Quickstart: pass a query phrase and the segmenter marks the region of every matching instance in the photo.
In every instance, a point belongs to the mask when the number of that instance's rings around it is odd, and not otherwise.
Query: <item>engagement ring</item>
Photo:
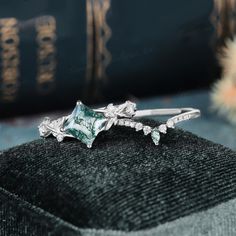
[[[92,109],[86,106],[80,101],[78,101],[75,108],[71,114],[52,121],[47,116],[39,126],[39,132],[41,137],[47,137],[52,134],[61,143],[65,137],[75,138],[86,144],[88,148],[91,148],[96,136],[102,131],[108,131],[113,125],[131,127],[137,131],[143,131],[144,135],[149,135],[150,133],[151,138],[155,145],[158,145],[160,140],[160,133],[166,134],[169,128],[174,128],[177,123],[196,118],[200,116],[200,110],[191,108],[154,109],[137,110],[135,103],[128,101],[120,105],[109,104],[108,106],[97,109]],[[164,123],[156,127],[151,127],[140,122],[137,118],[152,116],[158,116],[161,115],[175,115]]]

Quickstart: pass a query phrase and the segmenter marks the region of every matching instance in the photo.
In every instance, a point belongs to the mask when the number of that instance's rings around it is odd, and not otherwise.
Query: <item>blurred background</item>
[[[92,106],[97,106],[110,102],[122,102],[128,99],[137,102],[140,108],[196,107],[202,110],[202,118],[181,125],[181,127],[198,135],[236,150],[236,40],[234,40],[236,28],[236,0],[181,0],[173,2],[154,0],[72,0],[68,1],[44,0],[39,1],[27,0],[23,1],[9,0],[1,0],[0,5],[0,150],[2,150],[39,138],[37,127],[44,116],[57,117],[71,112],[78,99]]]

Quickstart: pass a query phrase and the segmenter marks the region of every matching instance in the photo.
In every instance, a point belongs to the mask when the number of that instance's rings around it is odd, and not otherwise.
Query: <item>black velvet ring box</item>
[[[41,139],[6,151],[0,154],[0,235],[132,235],[156,235],[154,230],[162,225],[193,214],[208,210],[236,197],[236,153],[224,147],[205,140],[182,130],[169,130],[168,134],[162,136],[160,146],[155,146],[150,137],[126,127],[115,127],[107,132],[101,133],[95,141],[92,149],[88,149],[85,145],[76,140],[69,139],[61,143],[57,142],[55,138]],[[152,126],[158,125],[153,121],[145,121]]]

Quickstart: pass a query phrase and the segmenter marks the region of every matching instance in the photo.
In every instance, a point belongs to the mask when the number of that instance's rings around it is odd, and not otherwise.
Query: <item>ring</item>
[[[192,108],[182,108],[160,109],[137,110],[135,103],[128,101],[120,105],[109,104],[108,106],[97,109],[92,109],[86,106],[80,101],[78,101],[75,108],[71,114],[52,121],[47,116],[39,126],[39,132],[41,137],[47,137],[52,134],[61,143],[66,137],[75,138],[86,144],[88,148],[91,148],[96,137],[100,132],[109,130],[113,126],[124,126],[132,128],[138,131],[143,131],[144,135],[150,135],[155,145],[158,145],[160,140],[160,133],[165,134],[167,133],[168,128],[175,128],[175,125],[180,122],[196,118],[200,116],[200,110]],[[137,118],[152,116],[159,116],[162,115],[175,115],[164,123],[156,127],[151,127],[140,122]]]

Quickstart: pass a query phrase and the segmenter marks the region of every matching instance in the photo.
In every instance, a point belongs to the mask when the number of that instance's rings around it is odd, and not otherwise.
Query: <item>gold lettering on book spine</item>
[[[38,86],[39,91],[43,94],[47,94],[51,91],[54,86],[55,79],[56,61],[56,48],[55,44],[56,40],[56,21],[54,17],[52,16],[43,16],[36,19],[36,24],[35,22],[37,35],[36,40],[38,45],[37,56],[37,63],[38,69],[36,78]]]
[[[87,24],[87,63],[86,74],[86,78],[87,82],[91,80],[92,80],[93,74],[94,56],[94,46],[93,42],[94,34],[93,24],[94,20],[93,13],[93,5],[92,1],[94,0],[87,0],[86,2],[86,6]]]
[[[102,80],[106,80],[107,78],[106,70],[111,62],[112,58],[111,54],[107,48],[107,44],[112,34],[111,30],[108,24],[106,18],[111,4],[110,0],[86,0],[87,24],[87,73],[86,78],[87,82],[94,83],[91,87],[95,87],[95,90],[97,90]],[[97,91],[93,91],[93,93],[97,93]],[[89,91],[90,95],[91,97],[91,91]]]
[[[0,36],[1,56],[0,54],[1,62],[1,78],[0,82],[1,90],[1,98],[3,102],[13,102],[17,95],[18,89],[18,85],[20,57],[19,49],[18,48],[20,40],[18,33],[19,33],[18,21],[14,18],[5,18],[0,20]]]
[[[106,18],[108,11],[110,8],[110,0],[95,0],[94,3],[95,30],[96,38],[95,36],[96,52],[96,56],[95,73],[98,80],[107,79],[106,70],[109,65],[111,61],[111,54],[107,48],[107,44],[109,40],[111,37],[111,30],[107,23]]]

